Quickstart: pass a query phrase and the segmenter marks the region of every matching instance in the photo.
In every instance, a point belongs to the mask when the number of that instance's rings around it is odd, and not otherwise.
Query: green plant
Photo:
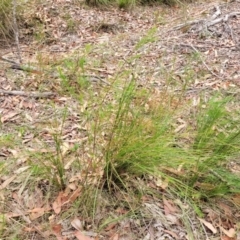
[[[8,38],[13,36],[13,32],[14,30],[12,22],[12,0],[0,0],[0,36],[2,36]]]
[[[127,9],[132,8],[137,4],[137,0],[117,0],[117,5],[118,3],[119,8],[123,9]]]
[[[85,67],[86,61],[85,57],[82,57],[76,60],[68,60],[64,61],[64,66],[58,68],[59,78],[60,76],[63,91],[65,91],[71,94],[72,95],[79,95],[80,92],[89,85],[89,82],[85,74]]]
[[[135,48],[137,50],[142,47],[146,44],[154,42],[156,40],[156,36],[155,36],[157,29],[155,26],[154,28],[152,28],[147,32],[145,36],[142,37],[136,45]]]
[[[197,123],[196,128],[192,130],[193,139],[190,145],[178,145],[177,140],[178,138],[172,127],[175,115],[182,111],[181,105],[175,106],[175,96],[171,96],[167,91],[159,97],[160,99],[155,98],[153,101],[149,101],[151,92],[145,91],[141,91],[136,88],[134,77],[130,82],[126,83],[122,90],[116,90],[114,103],[97,110],[99,111],[95,116],[95,129],[94,134],[99,135],[101,131],[104,131],[106,137],[104,146],[101,151],[105,163],[104,172],[104,179],[109,189],[118,188],[128,189],[129,179],[137,177],[142,177],[146,175],[154,176],[166,179],[173,188],[171,189],[178,189],[178,194],[183,197],[192,197],[196,199],[206,198],[214,196],[219,196],[229,192],[229,188],[230,184],[235,190],[231,189],[230,191],[239,191],[237,186],[235,189],[232,182],[236,182],[230,178],[218,185],[215,183],[222,179],[221,174],[216,174],[216,169],[225,169],[221,163],[227,162],[229,157],[235,154],[239,151],[238,143],[239,139],[239,125],[229,117],[229,112],[225,111],[225,106],[229,103],[230,99],[226,98],[220,100],[214,97],[206,103],[207,107],[199,110],[198,115],[194,115],[192,121],[197,117]],[[174,175],[167,169],[177,169],[181,166],[185,173],[181,175]],[[109,124],[104,126],[107,117]],[[93,146],[97,146],[96,140]],[[95,140],[100,137],[95,136]]]
[[[51,123],[51,129],[49,133],[51,136],[53,143],[52,145],[46,145],[44,142],[42,146],[46,151],[45,152],[37,151],[33,152],[29,152],[29,164],[31,167],[31,171],[32,175],[37,176],[44,176],[45,179],[48,179],[51,184],[61,190],[65,189],[66,185],[66,172],[64,167],[66,163],[65,162],[65,155],[68,150],[64,144],[62,140],[62,134],[63,126],[66,120],[68,113],[66,109],[64,109],[60,119],[61,123],[59,127],[59,122],[57,122],[57,128],[56,130],[53,123]],[[74,152],[74,147],[73,150]]]

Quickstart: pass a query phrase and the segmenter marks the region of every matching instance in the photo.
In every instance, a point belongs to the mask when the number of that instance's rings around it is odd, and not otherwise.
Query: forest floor
[[[157,94],[167,87],[172,93],[180,93],[184,85],[184,99],[191,102],[193,108],[198,105],[202,96],[206,98],[218,92],[228,95],[234,95],[239,102],[240,84],[240,1],[206,1],[202,3],[187,4],[179,7],[155,6],[139,6],[129,11],[89,7],[76,1],[56,0],[46,0],[43,4],[31,2],[26,3],[25,22],[19,27],[19,52],[15,44],[3,43],[1,47],[0,90],[0,113],[1,119],[0,150],[0,200],[5,203],[0,207],[0,231],[4,239],[97,239],[128,240],[141,239],[145,240],[162,239],[219,239],[223,240],[240,239],[240,192],[231,197],[231,205],[222,198],[217,198],[209,203],[201,203],[202,216],[197,214],[197,209],[185,202],[182,198],[171,195],[163,184],[148,180],[155,190],[159,188],[160,198],[150,194],[142,199],[142,206],[135,215],[128,217],[128,212],[121,204],[121,197],[131,203],[126,195],[113,196],[120,202],[112,206],[102,197],[99,209],[94,214],[94,218],[85,219],[77,212],[80,207],[75,201],[83,191],[78,187],[83,178],[79,173],[71,168],[77,156],[72,150],[76,144],[86,141],[86,131],[89,127],[82,116],[85,110],[92,107],[88,99],[81,100],[81,107],[77,100],[70,95],[72,88],[77,88],[76,77],[82,73],[97,92],[106,86],[111,85],[116,76],[122,76],[129,71],[134,75],[139,88],[149,88]],[[41,176],[41,171],[31,162],[46,161],[45,168],[55,168],[54,164],[47,162],[48,154],[56,152],[58,140],[53,137],[56,132],[60,132],[62,154],[64,158],[64,168],[68,186],[62,191],[50,185],[48,180]],[[175,127],[177,133],[190,124],[187,116],[182,116]],[[240,177],[240,161],[231,161],[231,171]],[[66,77],[72,81],[65,90],[61,89],[62,83]],[[78,67],[73,62],[79,62]]]

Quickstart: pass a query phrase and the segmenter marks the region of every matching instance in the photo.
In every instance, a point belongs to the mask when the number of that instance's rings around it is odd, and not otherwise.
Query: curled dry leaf
[[[219,226],[221,231],[230,238],[234,238],[236,234],[235,230],[232,228],[228,230],[225,230],[223,227]]]
[[[83,188],[79,187],[70,195],[69,200],[69,202],[72,203],[75,201],[80,194],[82,189]]]
[[[77,159],[73,158],[71,159],[65,164],[64,169],[66,170],[70,169],[71,165],[71,164]]]
[[[56,199],[53,203],[52,206],[55,213],[58,214],[61,212],[62,202],[62,200],[63,192],[59,192],[59,193]]]
[[[67,207],[68,202],[69,203],[73,203],[77,198],[81,192],[81,186],[74,191],[74,192],[69,195],[69,193],[70,189],[68,187],[65,192],[59,192],[58,196],[57,197],[53,203],[52,206],[55,213],[58,214],[61,212],[63,206]]]
[[[164,210],[166,215],[173,213],[177,213],[178,211],[177,207],[173,205],[175,204],[171,201],[169,200],[167,200],[164,196],[163,198]]]
[[[29,214],[30,212],[29,218],[30,216],[30,220],[33,220],[38,218],[44,215],[45,211],[45,209],[43,208],[35,208],[33,209],[28,211]]]
[[[174,232],[169,230],[162,230],[172,236],[174,239],[180,239],[178,235]]]
[[[56,224],[52,225],[52,230],[53,234],[57,237],[57,240],[62,240],[63,239],[61,233],[62,229],[62,225],[60,224]]]
[[[110,240],[119,240],[119,235],[120,234],[116,233],[112,236],[111,236]]]
[[[201,223],[202,223],[210,230],[215,234],[217,233],[217,231],[215,227],[210,223],[204,220],[205,219],[198,218]]]
[[[14,175],[3,182],[0,186],[0,190],[4,189],[5,188],[15,179],[17,175],[16,174]]]
[[[74,235],[75,235],[78,240],[93,240],[93,239],[87,236],[86,236],[79,231],[76,231]]]
[[[14,117],[20,114],[20,112],[8,111],[10,112],[8,112],[1,117],[1,122],[3,123],[11,119],[12,121]]]
[[[75,219],[71,221],[71,224],[76,230],[81,231],[82,229],[82,225],[81,221],[77,218],[75,218]]]

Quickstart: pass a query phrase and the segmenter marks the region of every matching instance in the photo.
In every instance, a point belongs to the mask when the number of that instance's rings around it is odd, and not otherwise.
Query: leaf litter
[[[209,92],[223,90],[230,93],[238,94],[240,85],[239,50],[239,14],[226,18],[227,14],[231,13],[240,8],[239,1],[232,1],[217,8],[215,2],[191,4],[182,16],[181,9],[160,7],[138,7],[132,12],[117,10],[102,11],[73,5],[68,1],[55,1],[47,0],[45,5],[39,5],[37,10],[28,11],[27,16],[29,20],[39,18],[46,30],[42,44],[35,40],[29,45],[21,45],[23,60],[40,69],[38,74],[22,72],[16,69],[9,69],[9,64],[5,63],[0,75],[0,86],[5,92],[0,93],[2,134],[14,133],[14,143],[1,151],[0,162],[13,161],[13,165],[18,161],[18,171],[13,166],[8,170],[16,175],[3,174],[0,178],[1,197],[5,204],[0,209],[10,225],[22,218],[25,226],[21,236],[33,239],[50,239],[53,235],[58,239],[120,239],[190,239],[187,230],[183,228],[181,211],[168,195],[161,201],[147,197],[143,202],[143,208],[139,218],[119,220],[118,224],[107,225],[99,234],[95,234],[94,224],[76,214],[66,220],[61,218],[61,214],[68,211],[81,194],[82,189],[78,185],[83,176],[71,171],[71,166],[74,162],[74,156],[63,164],[71,181],[66,190],[55,193],[55,197],[47,198],[46,194],[50,189],[48,180],[39,179],[39,187],[34,188],[24,180],[29,167],[24,164],[32,159],[35,153],[49,154],[55,151],[52,133],[57,132],[65,105],[69,105],[67,118],[61,130],[63,134],[63,154],[70,157],[74,143],[86,140],[86,125],[76,113],[76,103],[70,98],[56,95],[51,99],[32,98],[34,96],[8,95],[6,91],[23,90],[30,93],[39,89],[55,91],[59,88],[55,73],[48,70],[57,62],[61,62],[67,55],[73,56],[76,51],[85,51],[84,44],[92,44],[94,48],[91,57],[93,62],[104,56],[104,61],[97,67],[85,66],[88,72],[94,71],[104,79],[110,80],[122,59],[134,69],[139,85],[151,87],[161,91],[166,83],[165,79],[169,71],[173,73],[174,84],[170,87],[173,92],[178,92],[185,76],[184,65],[188,56],[194,70],[191,83],[187,90],[188,97],[198,103],[198,96],[203,91]],[[239,222],[240,216],[236,216],[238,223],[234,219],[235,211],[221,200],[216,204],[221,207],[223,214],[206,208],[206,218],[197,218],[188,205],[180,204],[189,214],[192,231],[196,234],[194,239],[203,239],[198,223],[204,224],[206,238],[237,239],[236,226]],[[76,23],[70,33],[64,16],[65,9]],[[129,211],[120,207],[116,210],[110,208],[114,217],[124,216]],[[92,169],[89,181],[96,185],[94,174],[103,174],[100,166],[97,170]],[[187,126],[188,121],[183,118],[175,128],[177,133]],[[23,36],[27,41],[27,33],[36,31],[29,22],[27,28],[22,30]],[[158,181],[150,183],[157,189],[165,190],[168,185]],[[129,64],[127,58],[133,54],[140,54],[139,58]],[[15,55],[2,49],[2,55],[13,60]],[[233,204],[240,205],[239,194],[235,194],[232,198]],[[32,157],[24,155],[25,151],[32,153]],[[151,33],[151,38],[146,38],[146,32]],[[29,133],[26,126],[35,131]],[[57,126],[49,130],[48,125]],[[54,109],[48,105],[52,103],[55,105]],[[109,207],[104,212],[108,215]],[[52,225],[50,229],[45,225]],[[186,17],[191,16],[191,21]],[[22,134],[18,134],[21,128]]]

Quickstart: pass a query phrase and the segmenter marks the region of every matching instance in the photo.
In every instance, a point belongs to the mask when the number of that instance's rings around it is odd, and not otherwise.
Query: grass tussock
[[[225,168],[229,158],[236,156],[239,151],[239,125],[238,121],[234,120],[226,109],[226,105],[230,103],[230,99],[220,99],[214,98],[209,101],[204,109],[200,108],[195,120],[195,128],[193,129],[191,142],[184,146],[184,143],[175,132],[173,126],[174,120],[181,110],[181,105],[177,108],[172,109],[174,98],[173,96],[162,93],[157,101],[155,98],[151,103],[148,101],[149,95],[141,95],[135,87],[133,80],[124,89],[119,98],[116,112],[113,112],[111,125],[109,131],[106,135],[107,140],[104,150],[104,156],[105,166],[104,170],[107,183],[109,187],[118,183],[123,187],[128,185],[125,181],[133,176],[136,177],[141,177],[147,174],[152,176],[159,177],[163,176],[174,185],[178,185],[182,187],[181,192],[186,191],[183,189],[192,188],[190,192],[199,191],[202,198],[218,195],[223,195],[229,192],[239,191],[239,184],[232,179],[231,183],[227,181],[223,181],[224,176],[221,177],[221,171],[227,172]],[[199,189],[197,185],[204,185],[204,183],[211,185],[211,191],[203,188]],[[178,171],[180,168],[179,176],[169,175],[170,172]],[[219,181],[223,182],[219,185]]]
[[[83,89],[88,89],[89,106],[95,106],[93,111],[86,110],[85,114],[89,120],[88,135],[89,154],[96,160],[95,164],[99,166],[102,172],[96,182],[110,190],[117,189],[127,191],[129,184],[129,179],[142,178],[146,176],[152,176],[167,181],[172,188],[176,187],[183,196],[188,192],[190,198],[197,195],[199,199],[222,195],[239,191],[239,184],[237,184],[237,177],[233,176],[227,168],[229,160],[237,155],[239,151],[238,145],[240,133],[238,114],[235,110],[228,110],[232,103],[232,99],[214,95],[208,102],[201,102],[197,108],[188,117],[191,124],[186,126],[179,134],[176,130],[177,118],[184,116],[184,106],[191,103],[185,101],[182,93],[178,96],[169,93],[167,89],[154,95],[150,90],[137,88],[135,78],[128,76],[131,80],[125,82],[124,88],[119,88],[118,79],[112,87],[107,86],[101,94],[96,94],[95,89],[86,84],[78,83],[79,88],[71,88],[72,81],[68,81],[67,75],[61,75],[64,89],[70,94],[77,97],[81,102],[84,97],[78,96],[87,92]],[[81,65],[81,72],[84,72],[84,65]],[[72,64],[68,65],[71,73]],[[186,135],[191,135],[186,142]],[[223,180],[226,174],[228,180]]]
[[[170,6],[183,5],[186,3],[194,2],[191,0],[86,0],[86,4],[90,6],[117,6],[122,9],[131,9],[138,5],[148,5],[157,4]]]
[[[219,95],[213,96],[207,101],[203,100],[191,111],[186,112],[186,108],[191,109],[191,101],[184,99],[185,85],[181,93],[171,93],[167,88],[162,91],[153,92],[153,89],[139,88],[132,74],[128,72],[123,73],[115,79],[111,85],[105,85],[95,88],[99,83],[90,83],[89,79],[85,77],[85,68],[88,63],[88,56],[78,58],[78,61],[66,60],[58,69],[61,81],[61,93],[71,96],[79,103],[79,114],[84,117],[86,141],[70,150],[70,155],[66,155],[64,143],[61,139],[62,131],[53,134],[55,154],[49,156],[49,161],[44,161],[40,169],[45,169],[44,173],[58,189],[64,189],[69,183],[68,172],[65,168],[66,162],[71,155],[78,156],[71,171],[81,175],[82,186],[85,193],[79,200],[80,205],[84,204],[86,197],[95,199],[84,211],[89,217],[90,211],[93,216],[99,207],[97,199],[109,194],[127,195],[134,199],[135,203],[127,201],[125,204],[130,208],[138,207],[137,201],[151,189],[146,187],[150,177],[161,183],[160,188],[166,189],[179,197],[187,199],[191,202],[206,201],[213,197],[229,196],[240,191],[239,178],[228,169],[229,161],[239,155],[240,130],[238,112],[233,107],[233,99]],[[184,127],[179,130],[178,118],[187,119]],[[65,112],[61,125],[64,126],[69,113]]]
[[[12,1],[10,0],[1,0],[0,3],[0,35],[1,37],[10,38],[10,37],[12,38],[14,30],[12,22],[13,16],[12,17],[13,10],[12,12],[13,8]]]

